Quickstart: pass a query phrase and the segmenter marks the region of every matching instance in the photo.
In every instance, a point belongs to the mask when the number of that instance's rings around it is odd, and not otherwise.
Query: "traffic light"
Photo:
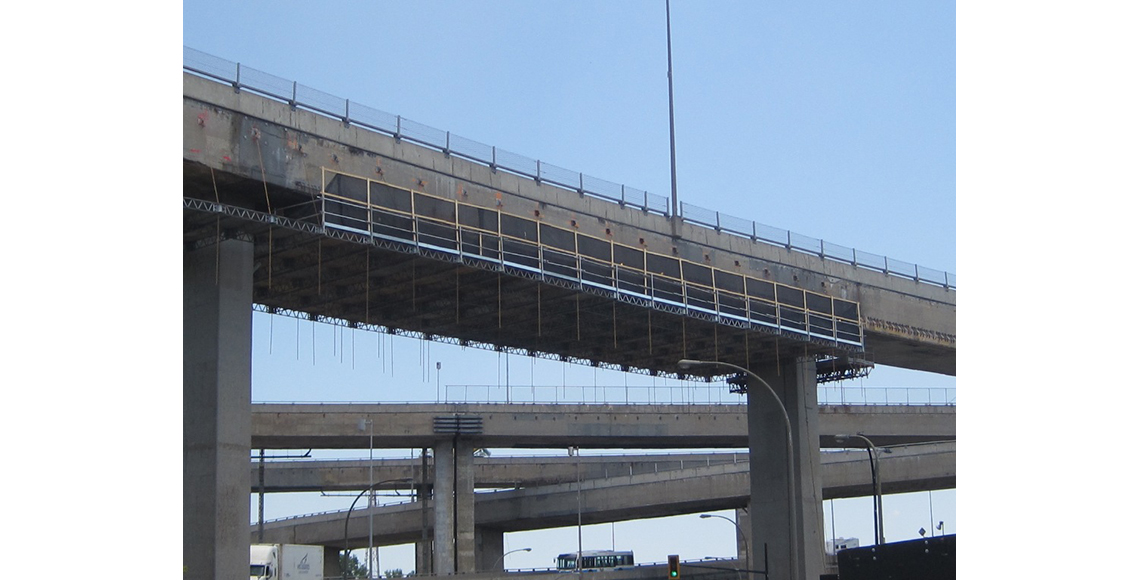
[[[678,579],[680,575],[680,564],[678,555],[668,555],[668,579]]]

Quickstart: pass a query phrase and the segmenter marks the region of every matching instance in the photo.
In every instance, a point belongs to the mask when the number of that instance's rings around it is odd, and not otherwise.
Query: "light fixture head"
[[[677,362],[679,368],[683,370],[689,370],[696,366],[699,366],[702,362],[690,359],[683,359]]]

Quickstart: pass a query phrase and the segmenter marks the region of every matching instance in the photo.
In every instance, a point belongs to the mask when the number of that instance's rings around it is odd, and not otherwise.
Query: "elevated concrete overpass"
[[[252,447],[271,449],[368,449],[370,435],[358,429],[360,419],[371,420],[378,427],[372,441],[376,448],[429,448],[451,437],[435,431],[435,418],[460,416],[479,419],[480,432],[463,437],[476,448],[565,448],[573,446],[596,449],[665,449],[748,448],[747,408],[741,405],[440,404],[255,404],[252,413]],[[955,406],[837,405],[819,407],[819,448],[840,448],[847,446],[836,441],[834,435],[862,433],[881,446],[955,439]]]
[[[954,374],[955,291],[764,243],[574,191],[413,142],[258,95],[184,73],[184,238],[188,248],[203,248],[229,238],[248,240],[255,248],[254,301],[276,312],[343,321],[360,326],[591,363],[675,375],[680,358],[720,360],[752,368],[793,356],[860,355],[862,344],[876,363],[948,374]]]
[[[572,481],[649,474],[695,467],[728,464],[748,464],[748,453],[710,453],[588,456],[475,457],[473,466],[475,487],[480,489],[495,488],[531,487]],[[360,491],[369,486],[369,472],[373,481],[387,482],[375,487],[379,490],[409,489],[409,481],[417,482],[424,481],[421,458],[408,459],[377,459],[371,462],[359,459],[278,461],[268,460],[262,464],[255,460],[251,465],[251,491],[256,492],[262,487],[262,467],[264,467],[264,490],[268,493],[314,491]],[[429,480],[431,470],[429,457]]]
[[[591,524],[747,507],[749,499],[749,468],[747,463],[727,463],[597,479],[584,479],[581,484],[583,524]],[[523,531],[576,525],[578,516],[578,483],[573,481],[512,490],[475,494],[474,522],[477,533]],[[881,455],[882,487],[885,494],[954,488],[956,443],[946,442],[893,448],[892,453]],[[865,450],[823,453],[821,479],[824,499],[864,496],[871,493],[869,462]],[[264,531],[266,542],[289,542],[344,546],[346,511],[267,522]],[[374,546],[417,542],[422,535],[424,506],[418,502],[373,508]],[[349,548],[368,546],[367,509],[355,509],[349,522]],[[319,476],[341,485],[357,476],[342,479],[345,473],[318,468]],[[428,500],[426,508],[431,510],[435,502]],[[429,527],[435,518],[427,518]]]
[[[800,559],[820,535],[819,488],[805,478],[819,462],[815,382],[859,375],[873,362],[953,375],[955,355],[955,289],[902,278],[852,263],[829,261],[821,241],[819,255],[734,235],[626,203],[585,196],[585,188],[554,186],[539,163],[534,178],[498,162],[493,147],[489,163],[449,146],[434,149],[397,128],[394,133],[365,128],[350,112],[298,109],[296,99],[277,100],[185,73],[183,117],[184,363],[184,553],[188,559],[215,564],[214,576],[228,577],[243,561],[239,499],[244,492],[250,437],[249,410],[250,308],[377,331],[664,376],[707,376],[723,369],[680,370],[680,358],[727,362],[757,371],[790,414],[792,456],[774,453],[772,442],[785,436],[772,405],[752,402],[757,382],[750,378],[746,422],[753,474],[764,472],[764,485],[752,480],[753,534],[773,546],[776,575],[816,576],[815,555]],[[470,497],[435,519],[438,570],[471,571],[472,537],[447,535],[453,530],[470,530]],[[434,428],[434,453],[464,478],[474,438],[443,442]],[[593,443],[646,441],[649,429],[607,425],[593,421]],[[345,431],[326,438],[319,428],[296,438],[253,440],[254,447],[305,447],[304,438],[323,438],[333,446],[356,445]],[[561,432],[540,444],[549,447],[592,436],[585,416],[580,427],[551,422]],[[437,473],[436,492],[470,495],[468,481],[446,481]],[[421,425],[404,434],[408,441],[423,441]]]

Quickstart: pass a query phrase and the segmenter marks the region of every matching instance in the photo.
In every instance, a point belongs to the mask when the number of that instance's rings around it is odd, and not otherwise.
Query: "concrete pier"
[[[454,509],[455,495],[455,448],[451,441],[444,441],[436,445],[433,452],[435,469],[433,501],[434,515],[433,568],[437,575],[454,574],[456,570],[455,549],[455,513]]]
[[[750,517],[752,546],[759,554],[768,545],[770,578],[803,580],[818,578],[821,571],[823,547],[822,488],[819,446],[819,423],[814,362],[809,358],[803,357],[760,370],[757,374],[771,387],[779,401],[774,400],[770,390],[750,376],[748,386],[748,424],[750,459]],[[790,488],[787,434],[789,421],[792,439],[791,468],[794,477]],[[792,558],[799,562],[798,569],[788,570]],[[788,422],[783,417],[786,409]]]
[[[229,240],[184,253],[184,331],[183,434],[184,439],[183,480],[183,560],[186,580],[243,577],[248,566],[250,537],[248,531],[251,391],[250,387],[251,355],[253,244],[236,240]]]

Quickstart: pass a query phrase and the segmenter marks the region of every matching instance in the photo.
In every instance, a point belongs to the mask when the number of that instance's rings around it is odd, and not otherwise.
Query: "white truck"
[[[324,546],[285,544],[252,544],[250,548],[250,580],[320,580],[324,574]]]

